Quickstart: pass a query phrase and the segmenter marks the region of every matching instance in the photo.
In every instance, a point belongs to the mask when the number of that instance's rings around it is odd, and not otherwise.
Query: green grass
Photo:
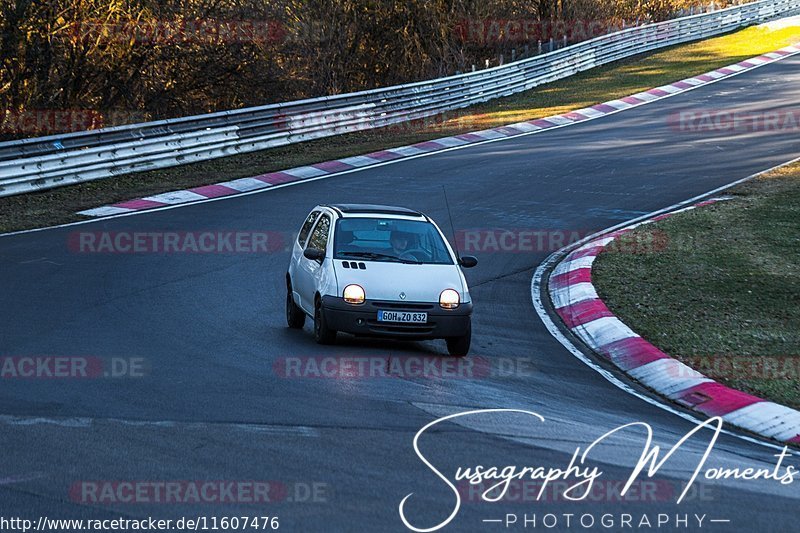
[[[634,230],[629,239],[664,243],[646,253],[637,254],[611,250],[600,255],[594,265],[593,278],[599,293],[610,309],[635,331],[664,351],[729,386],[800,409],[800,228],[800,164],[794,164],[731,190],[732,200],[686,212]]]
[[[392,128],[355,133],[168,169],[117,177],[36,193],[0,199],[0,231],[10,231],[83,219],[77,211],[138,197],[270,172],[374,151],[556,114],[621,97],[708,71],[800,41],[800,26],[772,30],[754,27],[723,36],[639,56],[585,72],[567,79],[538,87],[530,91],[463,110],[447,121],[405,128]]]

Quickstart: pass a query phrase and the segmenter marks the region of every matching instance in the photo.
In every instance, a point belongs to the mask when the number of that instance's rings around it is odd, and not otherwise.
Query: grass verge
[[[595,262],[592,277],[601,298],[632,329],[665,352],[728,386],[795,408],[800,408],[800,164],[793,164],[731,189],[732,200],[678,214],[667,219],[637,228],[629,237],[634,242],[658,242],[648,253],[634,254],[611,250],[603,252]]]
[[[714,38],[635,57],[602,67],[516,95],[469,108],[446,120],[361,132],[178,167],[117,177],[31,194],[0,198],[0,232],[4,232],[63,223],[83,219],[77,211],[144,196],[290,168],[369,152],[561,113],[628,95],[740,61],[800,41],[800,26],[774,28],[758,26]]]

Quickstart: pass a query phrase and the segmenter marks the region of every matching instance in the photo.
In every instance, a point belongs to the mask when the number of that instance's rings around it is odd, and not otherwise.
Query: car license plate
[[[396,311],[390,311],[380,310],[377,314],[377,321],[382,322],[417,323],[427,323],[427,313]]]

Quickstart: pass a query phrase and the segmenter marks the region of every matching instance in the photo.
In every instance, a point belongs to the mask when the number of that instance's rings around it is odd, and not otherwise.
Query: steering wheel
[[[429,259],[429,254],[424,250],[420,248],[413,248],[405,251],[399,255],[400,260],[401,259],[407,260],[422,261]]]

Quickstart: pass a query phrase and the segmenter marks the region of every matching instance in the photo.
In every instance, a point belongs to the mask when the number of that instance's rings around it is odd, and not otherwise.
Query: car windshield
[[[431,222],[396,219],[378,218],[362,218],[344,218],[337,221],[334,239],[334,257],[338,259],[363,259],[379,261],[425,264],[453,264],[453,261],[439,232]]]

